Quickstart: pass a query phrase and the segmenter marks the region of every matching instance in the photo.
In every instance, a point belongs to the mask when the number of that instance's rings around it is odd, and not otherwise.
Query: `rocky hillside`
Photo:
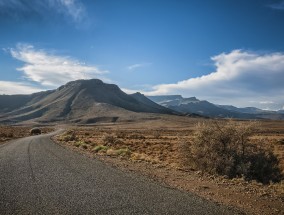
[[[129,95],[120,90],[120,88],[116,85],[103,83],[101,80],[95,79],[89,80],[79,80],[70,82],[62,86],[55,90],[51,91],[42,92],[30,95],[22,95],[0,96],[0,101],[10,101],[1,103],[0,110],[1,115],[0,120],[2,122],[12,123],[25,121],[46,122],[55,122],[59,121],[67,122],[94,123],[103,121],[110,122],[114,122],[121,118],[129,119],[137,117],[137,113],[173,114],[174,111],[168,109],[153,102],[141,94],[137,94]]]

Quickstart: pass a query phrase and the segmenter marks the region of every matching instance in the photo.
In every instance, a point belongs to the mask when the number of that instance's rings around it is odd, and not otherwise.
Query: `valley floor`
[[[189,153],[187,149],[192,144],[192,140],[195,130],[195,124],[209,119],[161,115],[151,120],[147,119],[134,122],[108,123],[104,124],[95,124],[91,126],[72,126],[68,125],[64,126],[66,131],[53,139],[63,146],[88,156],[97,158],[109,164],[125,171],[134,171],[158,181],[167,186],[191,192],[203,197],[225,205],[239,208],[246,213],[251,214],[284,214],[284,181],[268,185],[264,185],[255,181],[247,182],[241,178],[235,179],[229,179],[225,177],[212,175],[207,174],[192,168],[187,158]],[[282,172],[284,174],[284,121],[276,121],[268,120],[266,121],[261,121],[260,128],[253,139],[263,139],[265,143],[264,148],[270,148],[279,159]],[[10,140],[31,135],[30,130],[33,126],[0,126],[0,144]],[[44,134],[54,129],[50,127],[41,127]],[[239,121],[245,124],[246,121]]]
[[[109,124],[89,126],[69,127],[66,132],[56,137],[56,141],[62,145],[92,157],[100,159],[114,166],[127,171],[135,171],[161,182],[168,186],[195,193],[207,199],[223,204],[239,208],[249,214],[284,214],[284,181],[277,183],[268,185],[264,185],[255,181],[247,182],[241,178],[235,179],[229,179],[225,177],[210,175],[197,170],[191,169],[186,157],[186,149],[185,145],[191,144],[191,140],[194,133],[196,123],[205,120],[200,118],[170,117],[165,117],[156,120],[133,123]],[[262,121],[260,131],[253,137],[265,139],[267,144],[265,147],[270,147],[280,160],[280,166],[284,173],[284,121]]]
[[[32,126],[0,126],[0,145],[9,141],[20,138],[30,136],[30,130],[34,127]],[[46,133],[50,132],[54,130],[52,127],[42,127],[40,128],[42,132],[42,133]]]

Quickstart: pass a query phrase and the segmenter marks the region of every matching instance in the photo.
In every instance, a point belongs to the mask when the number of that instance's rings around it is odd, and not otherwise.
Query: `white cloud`
[[[80,79],[101,78],[103,79],[103,74],[107,73],[107,71],[103,71],[99,69],[95,66],[89,66],[84,63],[66,56],[62,56],[51,54],[44,50],[37,50],[31,45],[24,44],[20,44],[14,49],[10,49],[11,55],[16,59],[25,62],[23,66],[16,70],[23,72],[25,78],[31,81],[37,82],[44,86],[56,87],[60,85],[64,84],[69,81]]]
[[[258,103],[263,104],[274,104],[276,102],[270,101],[261,101]]]
[[[40,88],[35,87],[27,84],[28,83],[18,82],[0,81],[0,94],[4,94],[8,95],[15,94],[29,94],[41,91],[43,90]]]
[[[72,17],[75,22],[79,22],[85,17],[86,13],[85,7],[84,6],[81,1],[77,0],[48,0],[50,3],[55,4],[55,8],[56,8],[58,12],[64,13]]]
[[[138,64],[134,64],[127,67],[127,69],[132,71],[142,67],[150,66],[152,64],[150,63],[140,63]]]
[[[239,50],[235,50],[229,53],[223,53],[211,58],[214,62],[216,67],[216,71],[200,77],[192,78],[171,84],[162,84],[152,87],[152,90],[142,93],[149,95],[180,94],[184,96],[196,96],[202,99],[206,99],[212,102],[223,104],[233,104],[237,106],[246,106],[249,101],[256,101],[256,102],[260,108],[260,101],[271,101],[276,109],[276,104],[280,105],[284,103],[283,93],[284,94],[284,53],[271,53],[261,54]]]
[[[141,92],[138,90],[139,91],[125,88],[121,88],[122,91],[128,94],[133,94],[137,92]]]

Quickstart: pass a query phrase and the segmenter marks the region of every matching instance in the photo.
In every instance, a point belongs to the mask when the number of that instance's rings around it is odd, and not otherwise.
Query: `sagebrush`
[[[256,180],[263,183],[276,182],[280,181],[282,178],[281,172],[279,168],[279,162],[277,158],[269,149],[264,149],[259,146],[264,144],[253,143],[250,137],[256,132],[259,125],[259,123],[250,121],[246,122],[239,122],[231,120],[225,120],[221,121],[213,120],[212,121],[200,123],[196,125],[196,130],[191,148],[191,153],[189,156],[190,163],[194,168],[214,174],[229,176],[229,178],[238,177],[242,177],[248,180]]]

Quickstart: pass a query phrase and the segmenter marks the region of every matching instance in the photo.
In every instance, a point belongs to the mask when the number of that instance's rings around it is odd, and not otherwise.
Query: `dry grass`
[[[258,131],[259,123],[253,121],[244,123],[231,120],[225,121],[220,121],[212,120],[205,123],[199,123],[196,127],[191,151],[187,154],[188,158],[188,165],[191,165],[193,168],[215,174],[228,176],[230,178],[242,177],[246,180],[257,180],[266,184],[273,182],[279,182],[283,177],[280,172],[279,165],[279,161],[269,148],[262,147],[265,145],[265,141],[260,139],[255,143],[249,138]]]
[[[130,125],[111,126],[89,127],[83,127],[72,129],[61,135],[58,139],[71,145],[80,141],[87,145],[88,150],[92,151],[96,146],[106,146],[114,150],[125,149],[129,149],[130,153],[135,153],[133,160],[143,160],[143,157],[148,157],[145,160],[172,166],[180,168],[186,168],[185,163],[186,155],[193,141],[195,129],[195,126],[198,121],[194,119],[191,123],[189,120],[187,124],[183,123],[176,123],[171,127],[160,128],[154,124],[150,130],[148,126],[137,127]],[[262,140],[263,147],[273,151],[280,161],[280,167],[284,174],[284,122],[276,121],[273,123],[271,121],[260,123],[261,129],[252,138],[252,140],[258,143]],[[240,127],[243,123],[246,126],[247,122],[241,122]],[[273,130],[271,130],[271,123],[273,126]],[[137,155],[141,153],[141,157]]]
[[[66,144],[88,154],[97,155],[114,160],[113,163],[118,163],[117,159],[130,165],[138,166],[144,172],[151,176],[159,172],[160,176],[166,180],[172,179],[168,183],[181,188],[192,191],[204,196],[209,195],[210,199],[215,192],[219,194],[214,196],[216,201],[226,202],[231,205],[233,200],[239,203],[233,203],[239,207],[243,199],[246,199],[241,207],[245,207],[246,202],[251,201],[253,206],[253,201],[262,198],[261,204],[265,205],[267,201],[267,209],[271,201],[278,202],[284,202],[284,182],[268,184],[264,185],[253,180],[249,182],[245,181],[242,177],[235,179],[226,178],[201,172],[187,164],[191,161],[188,156],[191,151],[197,122],[208,121],[203,119],[177,118],[175,120],[169,119],[165,119],[154,122],[152,121],[125,124],[72,128],[75,134],[76,140],[65,141],[68,132],[58,137],[59,142]],[[261,147],[265,149],[270,150],[276,155],[280,162],[280,169],[284,174],[284,121],[261,121],[260,128],[250,139],[255,144],[261,143]],[[199,190],[191,187],[201,187],[203,186],[210,186],[210,191]],[[85,143],[87,147],[78,146],[74,147],[77,142]],[[152,166],[154,170],[146,170],[143,164]],[[240,125],[247,125],[247,121],[239,121]],[[182,176],[166,174],[170,171]],[[275,208],[284,206],[278,204]],[[165,173],[161,173],[164,167]],[[231,193],[229,199],[227,193]],[[245,198],[248,194],[250,199]],[[217,196],[223,194],[222,198]],[[192,185],[188,184],[188,179]]]
[[[33,127],[23,126],[0,126],[0,144],[5,142],[11,140],[28,136],[30,136],[30,131],[32,128]],[[47,127],[43,127],[42,129],[41,127],[42,133],[47,133],[52,131],[53,129],[54,128]]]

